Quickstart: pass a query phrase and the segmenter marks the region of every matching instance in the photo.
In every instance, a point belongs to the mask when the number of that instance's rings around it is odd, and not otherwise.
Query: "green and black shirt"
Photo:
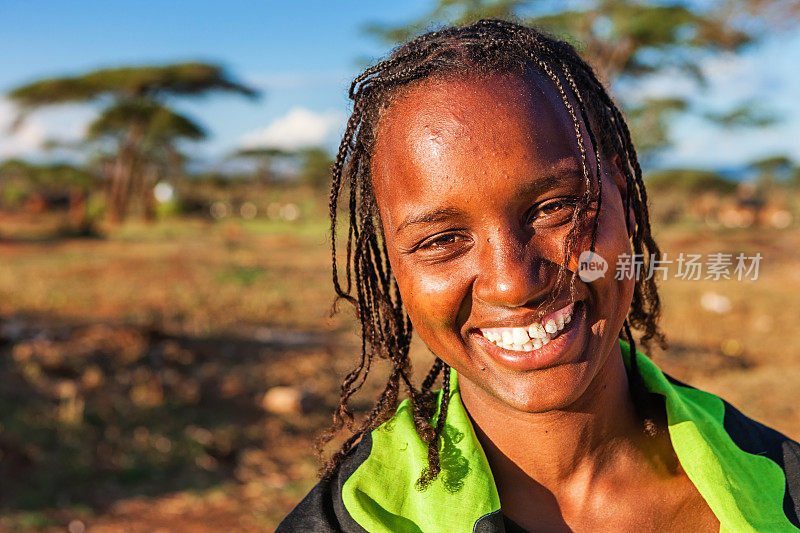
[[[456,532],[511,532],[520,530],[502,515],[498,494],[490,468],[460,397],[457,376],[453,370],[450,383],[451,397],[443,439],[441,475],[423,493],[415,489],[415,483],[427,462],[427,446],[415,431],[411,406],[407,400],[400,404],[394,417],[363,437],[330,480],[320,482],[279,525],[278,532]],[[685,385],[666,375],[646,355],[636,351],[639,370],[649,391],[664,396],[670,437],[681,465],[720,522],[722,531],[742,532],[747,531],[769,532],[800,531],[800,444],[747,417],[719,397]],[[628,344],[620,340],[626,366],[630,357]]]

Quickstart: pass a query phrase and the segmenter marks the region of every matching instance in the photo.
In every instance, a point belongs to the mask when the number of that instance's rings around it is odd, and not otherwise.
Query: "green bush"
[[[87,216],[90,221],[97,221],[103,218],[105,211],[106,198],[104,193],[99,192],[95,192],[90,194],[87,200]]]
[[[12,185],[2,188],[2,197],[0,197],[0,203],[7,207],[18,207],[23,203],[28,194],[27,190],[23,187]]]
[[[672,191],[689,193],[712,192],[727,194],[732,193],[736,188],[737,184],[712,171],[696,169],[670,169],[652,172],[645,178],[645,183],[648,190],[660,192]]]
[[[178,200],[172,200],[156,204],[156,214],[158,218],[166,218],[183,214],[184,210],[183,204]]]

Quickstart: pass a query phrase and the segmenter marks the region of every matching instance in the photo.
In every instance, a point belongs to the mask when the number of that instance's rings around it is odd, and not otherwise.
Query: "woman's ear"
[[[622,202],[623,209],[625,208],[628,191],[628,184],[623,171],[623,164],[619,155],[615,153],[610,161],[609,172],[618,191]],[[629,237],[633,235],[634,228],[636,223],[634,210],[632,201],[629,204],[627,216],[627,231]]]

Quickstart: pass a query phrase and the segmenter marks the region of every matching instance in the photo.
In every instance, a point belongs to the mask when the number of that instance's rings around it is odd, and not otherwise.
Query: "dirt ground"
[[[328,424],[342,377],[354,363],[358,348],[355,324],[348,309],[331,319],[330,261],[324,220],[311,212],[295,222],[174,220],[147,226],[131,224],[94,239],[51,239],[46,220],[0,213],[0,441],[0,531],[270,531],[314,484],[317,465],[311,442]],[[757,281],[668,279],[662,286],[664,325],[671,349],[651,354],[673,376],[725,397],[744,412],[798,439],[800,433],[800,336],[795,317],[800,316],[800,230],[714,230],[697,226],[657,227],[656,236],[669,259],[680,253],[762,253]],[[356,407],[367,409],[384,368],[379,365]],[[430,357],[418,342],[413,349],[418,375],[423,373]]]

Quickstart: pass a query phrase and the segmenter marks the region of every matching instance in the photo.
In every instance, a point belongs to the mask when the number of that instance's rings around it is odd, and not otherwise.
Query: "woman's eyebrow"
[[[397,227],[396,230],[398,233],[407,227],[411,225],[422,223],[429,223],[438,222],[462,215],[462,211],[454,208],[440,208],[432,210],[409,214]]]
[[[562,189],[566,187],[572,187],[578,183],[584,182],[581,170],[570,168],[555,169],[552,173],[526,182],[521,188],[520,193],[528,195],[539,195],[555,189]]]
[[[549,169],[543,170],[537,174],[535,178],[525,183],[520,192],[534,195],[544,193],[556,189],[573,186],[580,182],[584,181],[583,173],[580,160],[576,157],[567,156],[560,158],[551,165]]]

